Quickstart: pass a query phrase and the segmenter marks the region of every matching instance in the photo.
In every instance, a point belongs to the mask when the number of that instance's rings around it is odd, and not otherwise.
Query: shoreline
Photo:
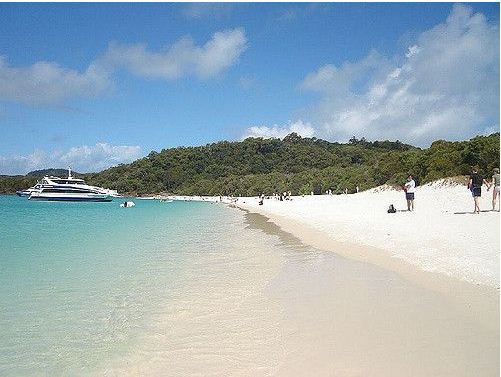
[[[293,376],[328,375],[388,377],[404,375],[473,377],[499,374],[499,294],[492,288],[452,280],[443,294],[423,287],[399,273],[377,266],[371,260],[356,261],[339,253],[355,254],[355,250],[328,242],[328,235],[283,216],[280,227],[280,216],[272,219],[254,211],[227,205],[184,203],[172,206],[149,202],[135,207],[140,211],[124,212],[116,206],[104,212],[92,205],[87,213],[75,207],[63,212],[52,206],[46,219],[96,218],[97,223],[88,228],[81,226],[70,232],[75,241],[69,253],[53,253],[51,243],[42,243],[40,249],[48,259],[31,258],[18,264],[19,268],[40,271],[40,278],[29,283],[36,287],[36,297],[56,297],[67,306],[69,294],[74,291],[77,295],[67,320],[51,322],[43,317],[59,319],[58,300],[48,311],[45,300],[21,301],[18,312],[28,315],[12,317],[11,335],[15,346],[2,360],[9,370],[29,372],[43,361],[56,374],[62,370],[103,375],[258,375]],[[18,236],[20,227],[12,226],[10,233],[14,240],[14,255],[23,256],[16,250],[31,250]],[[39,228],[38,235],[56,239],[65,233],[55,228]],[[48,280],[45,267],[59,264],[61,273]],[[20,224],[28,230],[38,214],[30,212],[31,216]],[[326,249],[309,246],[304,239],[307,234]],[[28,322],[32,317],[49,325],[37,328]],[[7,200],[23,209],[31,206],[21,200]],[[48,344],[48,351],[41,352],[37,345],[41,340]],[[73,361],[83,354],[90,363],[80,364]],[[16,331],[18,317],[27,331]],[[5,288],[16,280],[7,274]],[[9,216],[24,215],[22,211],[7,211]],[[82,283],[73,285],[75,276],[82,276]],[[35,342],[24,336],[34,330]],[[82,329],[71,326],[75,322],[80,323],[85,318]],[[23,352],[25,344],[32,345],[31,352]],[[12,277],[23,277],[17,270],[12,270]],[[18,279],[19,287],[26,287],[25,279]],[[16,221],[7,217],[3,221],[15,225]],[[7,292],[23,292],[14,286]],[[106,230],[95,234],[95,229]]]
[[[407,256],[399,254],[394,249],[375,246],[362,242],[358,237],[357,229],[350,229],[351,223],[343,224],[346,235],[339,240],[335,232],[328,232],[314,221],[320,219],[334,230],[339,223],[335,217],[327,218],[323,215],[330,210],[328,200],[337,203],[341,200],[357,200],[367,205],[367,201],[379,203],[379,197],[402,196],[400,192],[387,186],[383,186],[359,193],[348,195],[320,195],[300,197],[292,197],[291,201],[279,201],[266,199],[264,205],[260,206],[257,197],[246,197],[236,198],[221,196],[200,196],[158,195],[140,198],[144,200],[168,200],[190,202],[222,203],[226,206],[261,216],[268,222],[275,224],[282,231],[295,237],[302,243],[320,250],[331,252],[346,258],[374,265],[396,273],[420,287],[436,292],[444,296],[455,306],[484,323],[491,325],[499,316],[499,270],[494,280],[481,282],[432,268],[424,268],[418,263],[413,263]],[[452,197],[465,193],[464,187],[452,184],[443,179],[417,188],[417,196],[420,200],[426,190],[440,194],[436,204],[443,211],[442,218],[457,214],[442,201],[444,195]],[[400,216],[416,215],[420,213],[400,213],[396,215],[389,215],[385,213],[377,219],[381,220],[385,216],[393,216],[393,221]],[[299,208],[311,213],[309,217],[299,217],[306,212],[293,212]],[[366,228],[365,236],[375,233],[374,229]],[[499,213],[486,214],[496,218],[499,223]],[[399,249],[398,237],[393,246]],[[419,201],[418,211],[423,211],[423,207]],[[491,260],[481,260],[483,264],[491,263]],[[468,204],[469,195],[461,204]],[[341,223],[346,220],[350,216],[345,216]],[[420,227],[419,221],[423,218],[415,220]],[[458,228],[455,232],[460,232],[462,228]],[[312,204],[318,207],[307,207]],[[484,193],[484,209],[486,196]],[[443,234],[444,239],[448,236]]]
[[[255,211],[235,205],[230,205],[235,209],[263,217],[266,222],[274,224],[283,232],[292,236],[303,244],[322,251],[331,252],[342,257],[359,262],[370,264],[388,271],[396,273],[403,278],[422,288],[438,293],[449,300],[459,310],[471,316],[488,327],[495,325],[499,319],[499,289],[487,285],[477,284],[442,274],[423,270],[401,259],[393,258],[389,252],[385,250],[353,243],[340,242],[332,239],[327,234],[279,215],[265,215]]]
[[[197,253],[197,257],[183,268],[188,278],[183,284],[182,300],[166,303],[155,322],[160,327],[152,332],[148,342],[140,344],[123,358],[119,357],[102,373],[126,375],[187,375],[191,374],[303,376],[318,375],[374,376],[379,377],[408,375],[473,377],[499,373],[499,302],[493,289],[453,280],[446,295],[423,287],[398,273],[376,265],[368,260],[357,261],[334,250],[310,246],[295,233],[292,221],[286,231],[286,219],[272,219],[256,212],[232,206],[202,206],[195,206],[209,213],[222,211],[216,227],[224,229],[224,243],[218,245],[204,237],[204,244],[210,245],[213,252]],[[151,349],[161,350],[155,358],[142,357]],[[295,224],[305,236],[305,226]],[[313,229],[310,236],[317,237]]]
[[[268,291],[281,304],[286,316],[284,336],[286,354],[276,375],[325,375],[337,372],[359,371],[354,375],[365,375],[369,372],[375,376],[402,375],[410,371],[417,375],[453,375],[460,376],[487,375],[499,373],[499,294],[495,288],[475,285],[429,272],[422,272],[409,265],[407,270],[392,270],[386,265],[376,265],[373,260],[353,258],[353,248],[341,254],[335,243],[324,244],[325,239],[314,238],[317,242],[305,242],[305,227],[301,227],[301,238],[293,227],[298,225],[283,219],[271,219],[256,212],[234,208],[243,212],[252,229],[260,229],[268,235],[278,236],[281,244],[288,245],[298,253],[287,258],[281,272],[270,283]],[[309,235],[317,237],[314,230]],[[336,246],[333,250],[324,246]],[[491,355],[482,361],[484,355]]]

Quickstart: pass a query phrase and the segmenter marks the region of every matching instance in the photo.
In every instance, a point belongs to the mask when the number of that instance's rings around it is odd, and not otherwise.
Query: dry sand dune
[[[264,215],[305,242],[325,249],[328,241],[337,242],[341,245],[354,247],[337,247],[336,251],[356,255],[363,259],[386,260],[390,264],[403,261],[426,271],[440,273],[469,282],[499,288],[499,260],[500,242],[499,231],[500,213],[491,209],[492,192],[484,186],[481,201],[482,214],[472,214],[473,202],[470,191],[461,185],[450,184],[443,180],[416,188],[415,212],[407,212],[404,192],[383,187],[355,194],[294,197],[289,201],[266,199],[261,207],[257,198],[240,198],[236,204],[241,208]],[[394,214],[387,214],[389,204],[394,204],[398,211]]]

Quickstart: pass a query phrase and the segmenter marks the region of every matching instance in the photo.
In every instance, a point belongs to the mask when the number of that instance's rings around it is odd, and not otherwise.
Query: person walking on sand
[[[499,168],[494,168],[493,171],[491,186],[494,186],[493,192],[492,203],[492,210],[495,211],[496,204],[498,199],[500,195],[500,172]],[[497,210],[500,211],[501,207],[501,200],[500,202],[500,208]]]
[[[416,185],[412,175],[409,175],[405,184],[403,188],[406,195],[406,198],[408,211],[414,211],[415,188]]]
[[[471,190],[474,201],[474,214],[479,214],[480,210],[479,203],[481,195],[481,190],[482,184],[486,184],[488,188],[489,186],[488,182],[478,173],[478,167],[472,167],[472,173],[470,176],[468,183],[468,188]]]
[[[265,204],[264,203],[265,196],[264,193],[261,193],[260,197],[259,195],[259,200],[258,204],[261,205]]]

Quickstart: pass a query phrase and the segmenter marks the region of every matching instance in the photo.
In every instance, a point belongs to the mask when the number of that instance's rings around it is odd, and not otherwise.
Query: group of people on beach
[[[499,168],[494,168],[492,178],[490,182],[479,174],[479,168],[475,166],[472,168],[472,172],[468,179],[467,186],[470,191],[471,191],[474,202],[474,209],[473,213],[477,214],[480,213],[480,199],[482,192],[482,185],[486,184],[488,192],[493,186],[492,207],[492,211],[496,211],[496,206],[499,202],[500,188],[500,172]],[[416,182],[413,176],[409,175],[405,183],[402,187],[403,191],[404,191],[407,204],[407,211],[414,211],[415,206],[414,206],[416,187]],[[282,193],[273,193],[273,199],[281,201],[286,200],[291,200],[291,191],[287,191]],[[263,205],[265,197],[264,193],[259,196],[259,204]],[[397,211],[392,204],[388,210],[388,213],[394,213]],[[329,190],[325,193],[332,195],[332,191]],[[359,188],[357,185],[356,192],[359,192]],[[499,206],[497,211],[500,211]]]
[[[492,207],[492,211],[496,210],[496,206],[500,193],[500,172],[499,168],[494,168],[492,178],[490,182],[485,179],[484,177],[479,174],[479,168],[475,166],[472,168],[472,172],[468,179],[467,186],[470,191],[471,191],[474,202],[474,209],[473,213],[477,214],[480,213],[480,201],[482,185],[486,184],[488,192],[493,186]],[[407,204],[407,211],[414,211],[414,204],[416,183],[412,175],[409,175],[406,182],[403,187],[405,193]],[[395,212],[390,210],[387,212]],[[499,207],[497,211],[500,211]]]
[[[291,200],[291,195],[292,195],[291,191],[284,191],[286,192],[277,193],[273,193],[273,198],[276,200],[282,201],[285,200]]]

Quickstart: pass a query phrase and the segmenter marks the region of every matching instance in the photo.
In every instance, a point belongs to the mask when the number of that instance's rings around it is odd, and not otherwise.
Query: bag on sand
[[[391,204],[388,209],[387,212],[390,213],[395,213],[397,212],[393,204]]]

